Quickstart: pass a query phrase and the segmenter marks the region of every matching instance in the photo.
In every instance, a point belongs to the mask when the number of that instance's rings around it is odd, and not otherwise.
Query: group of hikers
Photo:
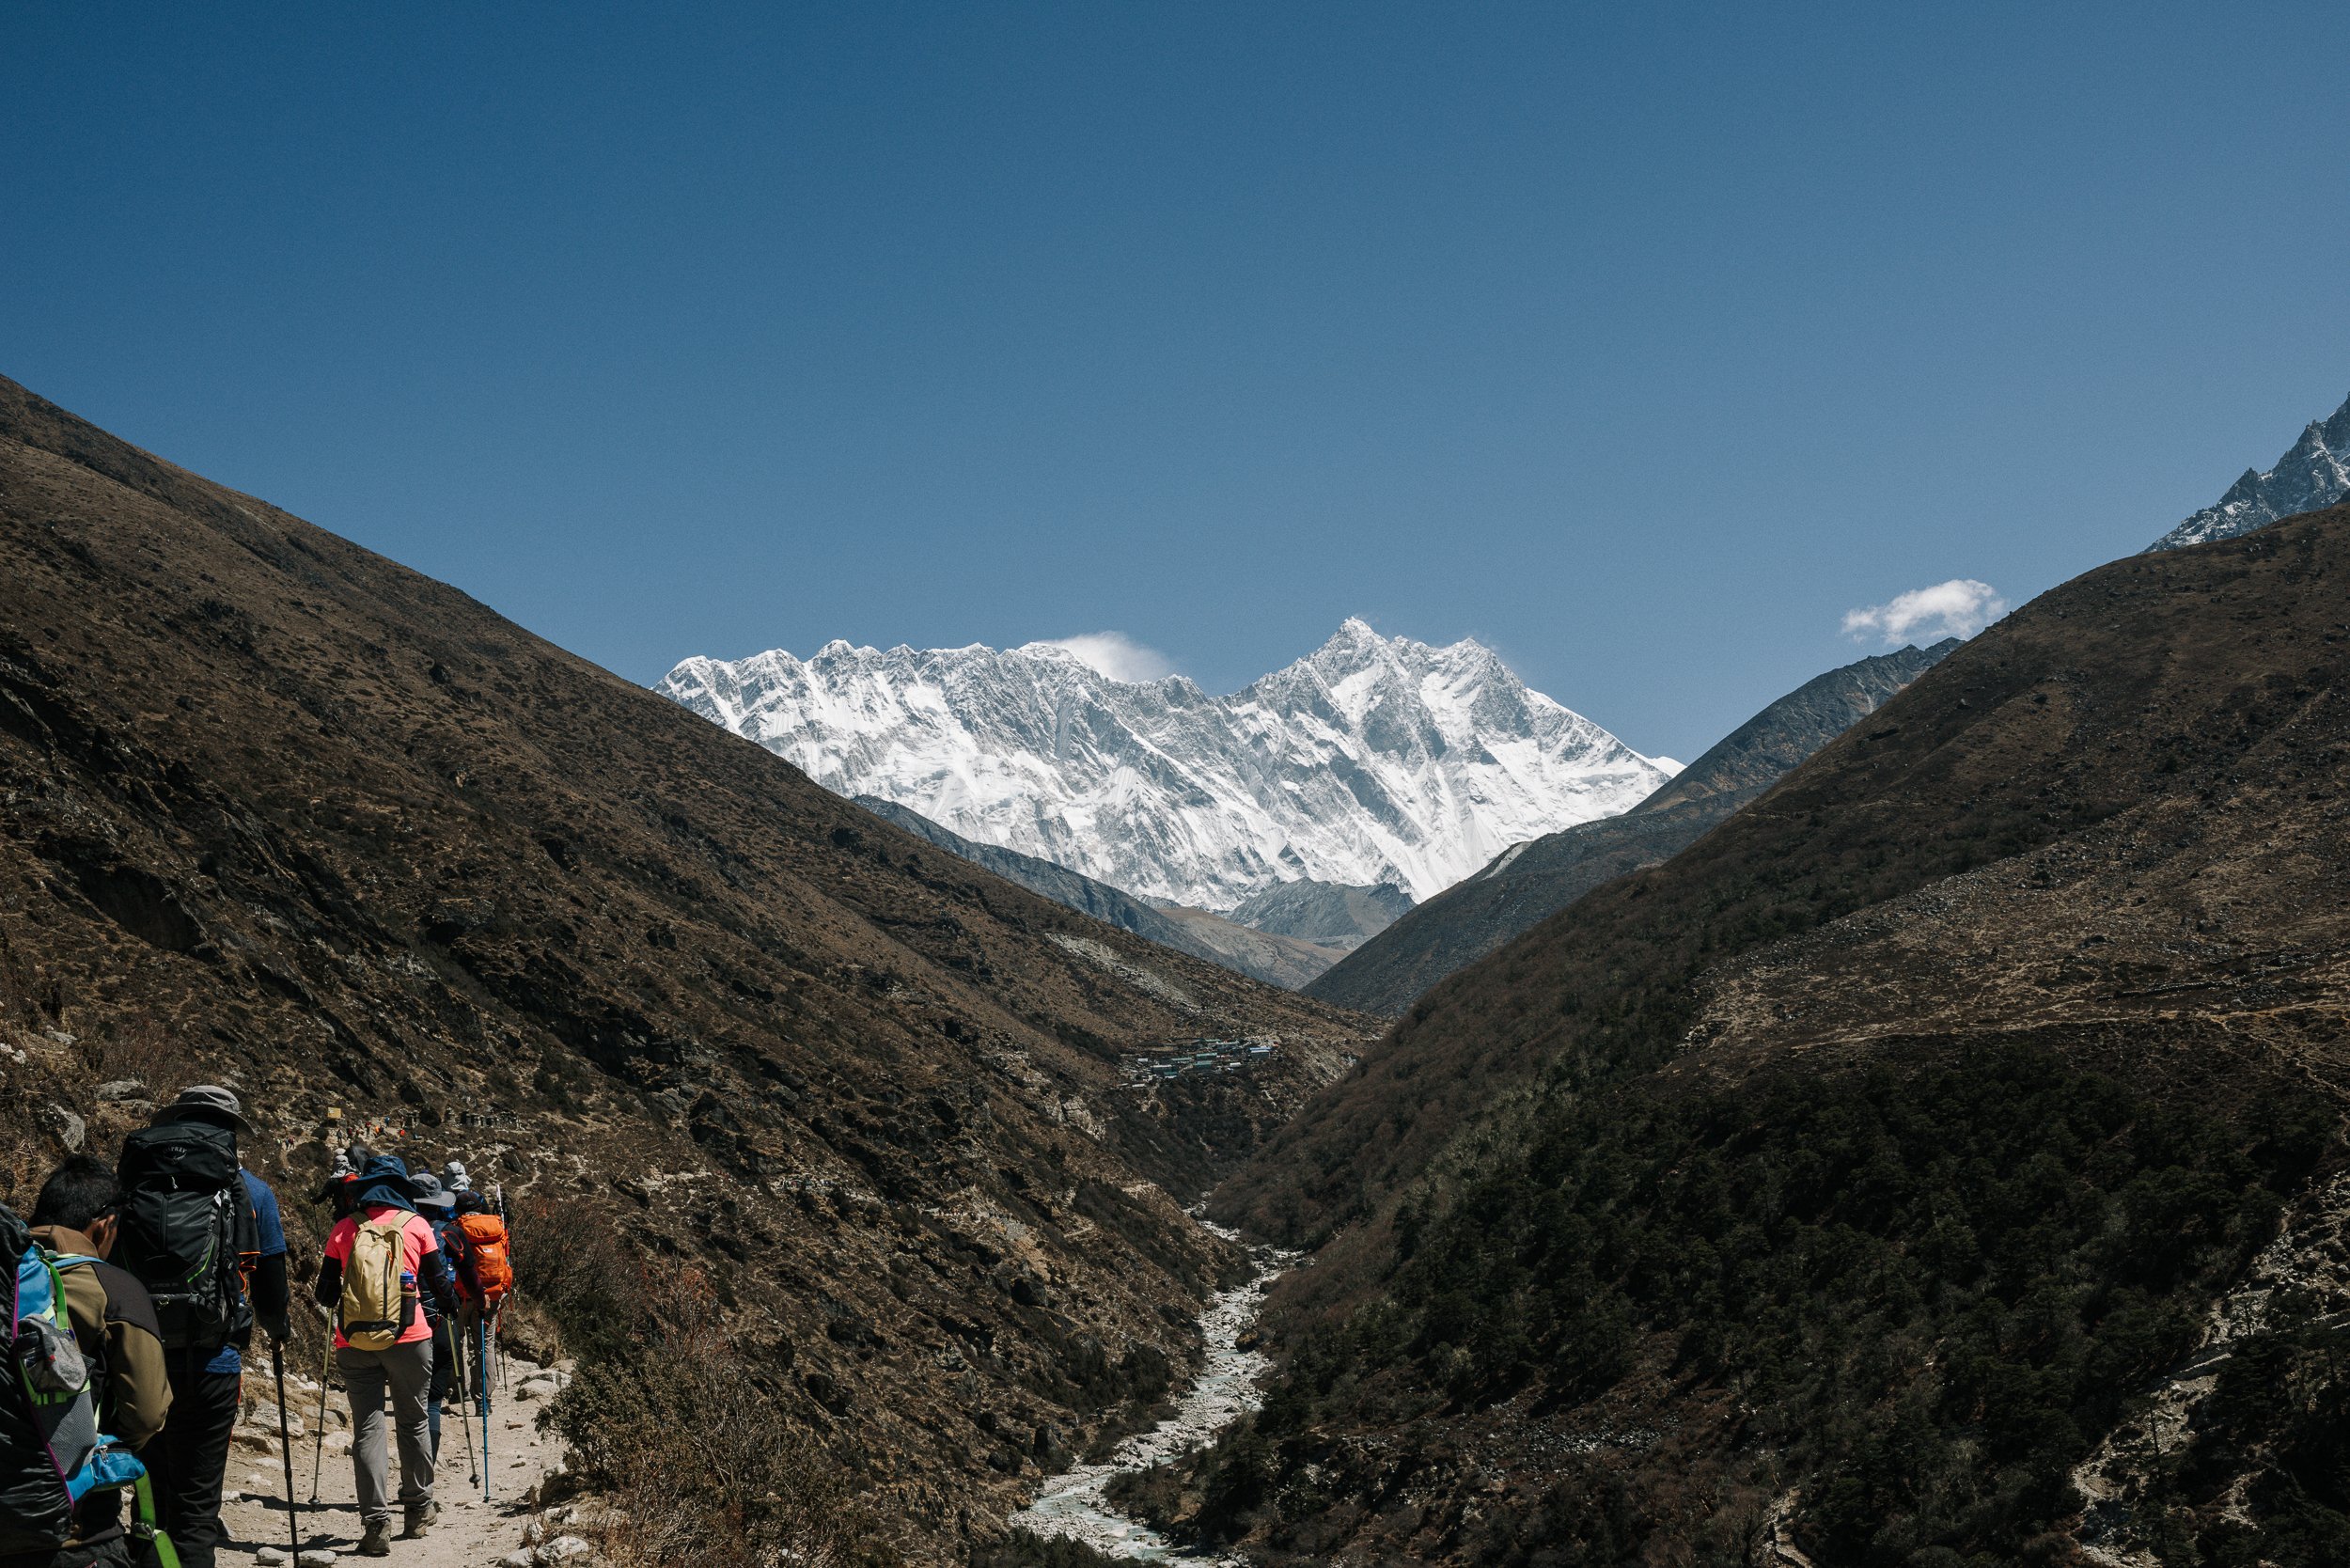
[[[291,1331],[287,1244],[276,1193],[243,1165],[238,1140],[255,1136],[233,1090],[200,1084],[185,1090],[126,1139],[115,1166],[86,1153],[70,1156],[44,1180],[27,1218],[0,1205],[0,1264],[12,1293],[12,1363],[0,1394],[0,1568],[212,1568],[225,1535],[220,1510],[253,1334],[265,1335],[277,1384],[281,1440],[290,1429],[283,1352]],[[433,1173],[355,1143],[340,1152],[317,1199],[333,1216],[311,1294],[334,1318],[331,1356],[346,1388],[362,1557],[389,1556],[396,1512],[405,1539],[424,1536],[439,1514],[433,1493],[444,1403],[461,1389],[487,1410],[494,1327],[513,1279],[501,1197],[476,1191],[461,1161]],[[289,1510],[294,1508],[291,1440],[284,1451]]]

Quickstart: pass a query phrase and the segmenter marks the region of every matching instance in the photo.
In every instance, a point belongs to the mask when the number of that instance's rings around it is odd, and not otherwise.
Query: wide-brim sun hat
[[[256,1136],[257,1130],[243,1113],[241,1102],[234,1091],[223,1086],[200,1084],[184,1088],[172,1102],[159,1108],[152,1117],[152,1123],[158,1125],[179,1121],[224,1121],[242,1137]]]
[[[421,1172],[411,1177],[414,1201],[420,1207],[427,1206],[453,1210],[457,1195],[444,1188],[437,1177],[428,1172]]]
[[[360,1179],[361,1186],[353,1200],[356,1207],[383,1205],[415,1212],[416,1183],[408,1173],[404,1163],[396,1156],[379,1155],[369,1161]]]

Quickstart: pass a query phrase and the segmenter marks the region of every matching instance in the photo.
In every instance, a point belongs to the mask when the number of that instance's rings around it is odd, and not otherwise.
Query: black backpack
[[[18,1368],[33,1346],[20,1343],[19,1270],[34,1244],[18,1215],[0,1206],[0,1289],[8,1294],[7,1323],[10,1339],[8,1361],[0,1393],[0,1553],[53,1551],[71,1535],[73,1506],[53,1457],[48,1421]]]
[[[113,1261],[149,1288],[166,1349],[215,1350],[233,1340],[241,1344],[251,1336],[252,1316],[239,1272],[243,1256],[258,1250],[258,1223],[244,1184],[233,1132],[206,1122],[176,1121],[133,1132],[125,1138],[118,1174],[124,1195]]]

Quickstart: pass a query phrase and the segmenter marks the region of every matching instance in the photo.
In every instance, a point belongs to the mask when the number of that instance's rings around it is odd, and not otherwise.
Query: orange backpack
[[[464,1257],[469,1261],[473,1283],[485,1302],[496,1303],[512,1288],[513,1277],[507,1229],[502,1217],[490,1212],[460,1215],[455,1222],[463,1237]],[[459,1271],[462,1289],[465,1271]]]

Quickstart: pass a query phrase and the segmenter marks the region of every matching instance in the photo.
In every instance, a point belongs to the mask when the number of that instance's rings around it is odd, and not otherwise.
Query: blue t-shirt
[[[283,1255],[288,1251],[277,1198],[269,1185],[248,1170],[242,1172],[246,1191],[257,1218],[258,1256],[264,1258]],[[204,1368],[206,1374],[239,1373],[243,1369],[239,1345],[232,1341],[224,1345]]]

